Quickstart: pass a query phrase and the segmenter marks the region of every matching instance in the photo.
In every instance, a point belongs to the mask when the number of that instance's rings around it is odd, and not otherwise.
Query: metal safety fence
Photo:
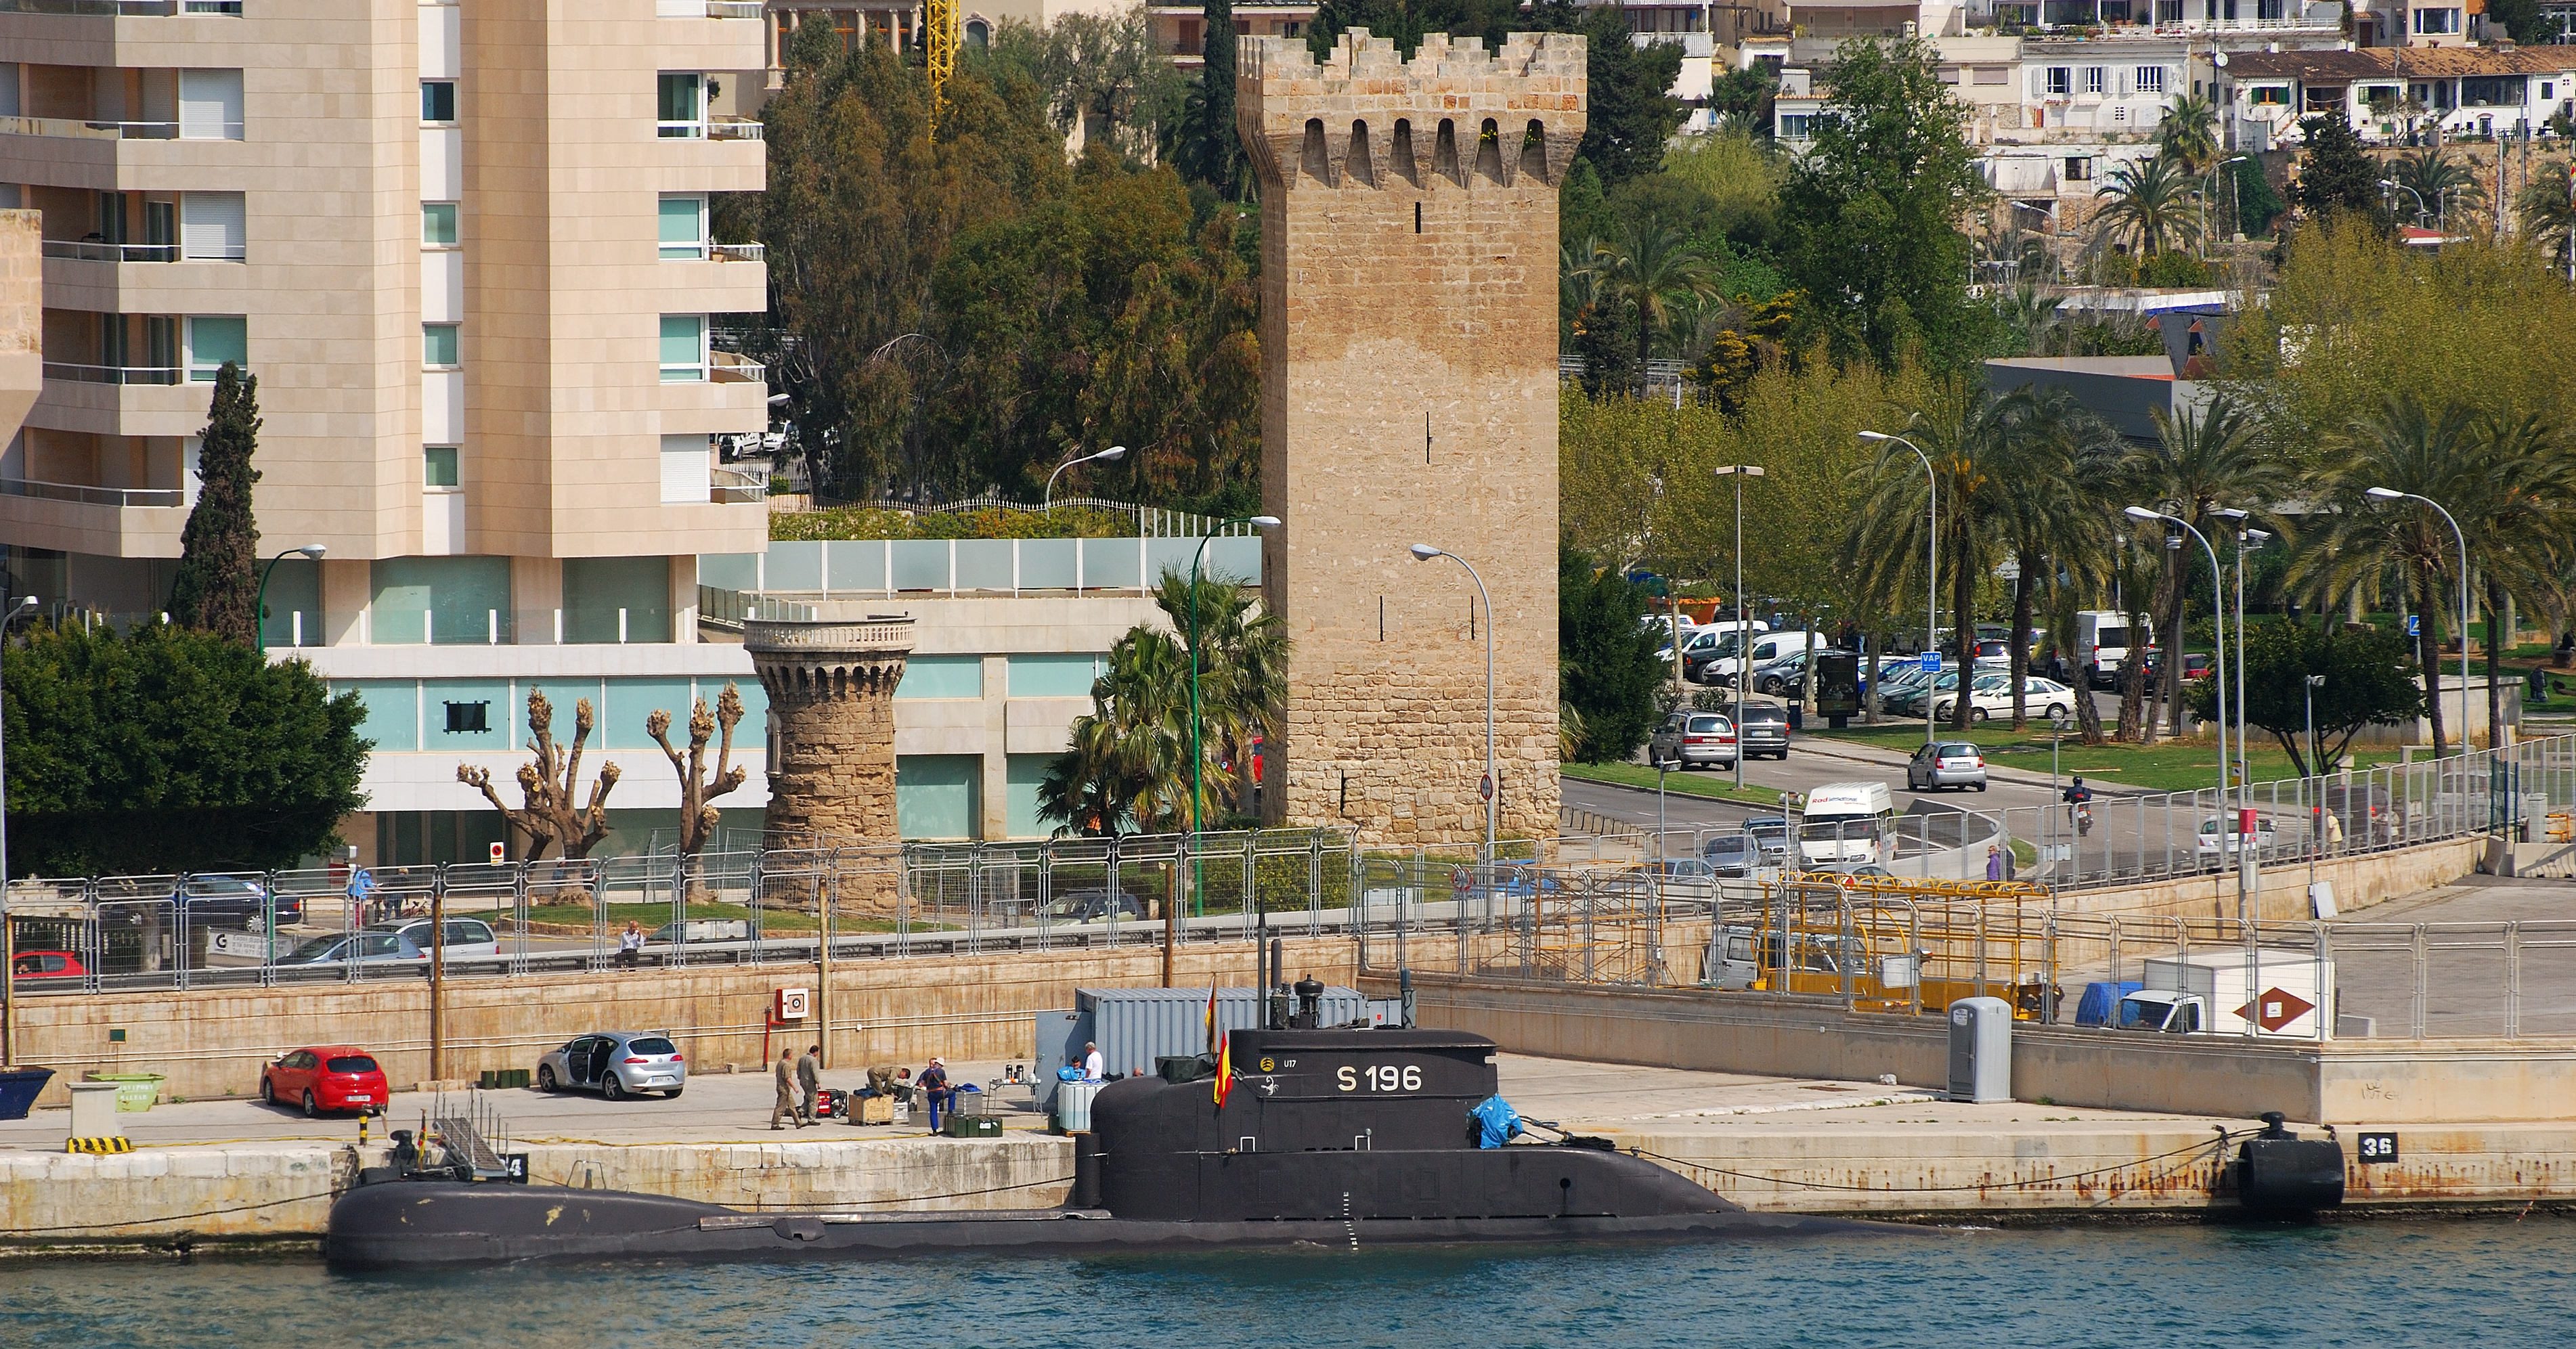
[[[822,958],[893,958],[1245,940],[1263,934],[1320,937],[1392,920],[1357,897],[1386,866],[1458,866],[1490,875],[1539,857],[1588,859],[1605,852],[1598,838],[1507,842],[1489,866],[1476,849],[1452,855],[1370,853],[1340,830],[1285,829],[1017,842],[840,846],[728,830],[721,851],[567,860],[12,881],[7,926],[17,993],[107,992],[423,978],[433,960],[447,976],[505,976],[637,966],[813,962]]]

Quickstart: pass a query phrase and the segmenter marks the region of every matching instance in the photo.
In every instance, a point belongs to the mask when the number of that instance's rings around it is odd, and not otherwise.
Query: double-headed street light
[[[318,560],[325,556],[326,546],[319,543],[311,543],[300,547],[284,550],[271,559],[263,570],[256,603],[254,624],[256,644],[261,651],[265,651],[265,620],[267,616],[265,593],[275,566],[289,556],[302,556],[310,560]]]
[[[2459,550],[2459,589],[2460,601],[2459,638],[2461,649],[2460,709],[2458,734],[2461,751],[2465,754],[2469,747],[2469,699],[2470,663],[2468,637],[2470,602],[2470,574],[2464,533],[2451,513],[2439,503],[2426,496],[2384,487],[2367,488],[2364,495],[2375,500],[2388,501],[2411,499],[2432,507],[2446,522],[2454,534]],[[2438,685],[2438,672],[2427,669],[2427,686]],[[2437,688],[2432,695],[2438,697]]]
[[[1087,464],[1113,462],[1123,459],[1128,450],[1122,445],[1116,445],[1093,454],[1072,458],[1059,465],[1051,474],[1042,496],[1042,512],[1051,510],[1051,496],[1053,483],[1061,474],[1071,468]]]
[[[1929,537],[1927,568],[1927,625],[1925,649],[1938,655],[1937,624],[1937,478],[1928,454],[1904,436],[1864,430],[1857,433],[1860,439],[1869,443],[1893,442],[1905,445],[1917,454],[1927,472],[1927,533]],[[1925,700],[1926,734],[1927,746],[1935,740],[1932,688],[1927,687]],[[1964,658],[1960,674],[1962,697],[1966,695],[1970,661]],[[1739,765],[1741,761],[1741,741],[1739,736]],[[1938,677],[1936,663],[1934,681]]]
[[[2228,747],[2228,688],[2226,658],[2225,574],[2207,537],[2181,517],[2142,506],[2126,507],[2125,515],[2141,522],[2155,520],[2176,526],[2201,543],[2213,569],[2214,627],[2218,636],[2215,678],[2219,763],[2217,803],[2222,812],[2226,807],[2231,762]],[[2240,923],[2246,919],[2246,888],[2243,864],[2251,832],[2241,814],[2238,820],[2238,903]],[[2168,654],[2167,659],[2179,663],[2184,655],[2179,649]],[[2174,667],[2178,690],[2180,665]]]
[[[1744,479],[1764,477],[1765,469],[1758,465],[1725,465],[1714,469],[1715,476],[1735,479],[1735,531],[1734,535],[1735,569],[1734,594],[1738,622],[1734,633],[1738,655],[1738,676],[1735,681],[1734,726],[1735,749],[1733,769],[1736,789],[1741,792],[1744,784],[1743,716],[1746,666],[1750,663],[1749,611],[1745,603],[1743,584],[1742,510]]]
[[[1488,869],[1492,866],[1496,844],[1499,786],[1495,776],[1494,708],[1495,704],[1493,619],[1489,595],[1474,567],[1462,557],[1426,543],[1416,543],[1408,550],[1418,562],[1446,556],[1466,569],[1478,591],[1485,615],[1486,666],[1485,772],[1480,791],[1485,804],[1486,828],[1484,864]]]

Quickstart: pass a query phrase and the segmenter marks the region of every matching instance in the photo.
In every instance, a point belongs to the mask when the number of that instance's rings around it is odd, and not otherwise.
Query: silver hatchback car
[[[1726,715],[1705,712],[1679,711],[1669,714],[1650,739],[1647,752],[1649,766],[1669,765],[1684,770],[1695,767],[1732,767],[1737,753],[1735,729]]]
[[[536,1070],[537,1087],[550,1092],[571,1089],[596,1090],[612,1101],[643,1091],[659,1091],[672,1098],[680,1096],[685,1083],[685,1058],[665,1032],[618,1032],[583,1035],[542,1056]]]
[[[1988,781],[1980,747],[1971,742],[1954,741],[1927,744],[1915,752],[1907,767],[1907,785],[1909,790],[1921,792],[1958,788],[1972,788],[1981,792],[1987,789]]]

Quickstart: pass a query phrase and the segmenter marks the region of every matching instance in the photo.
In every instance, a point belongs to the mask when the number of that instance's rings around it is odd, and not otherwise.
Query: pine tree
[[[2384,232],[2390,224],[2378,183],[2382,176],[2347,120],[2338,115],[2310,117],[2300,124],[2306,148],[2292,198],[2310,219],[2322,223],[2332,216],[2359,216]]]
[[[244,376],[232,362],[226,362],[218,373],[207,425],[201,433],[199,497],[182,534],[182,554],[173,589],[170,614],[178,624],[251,646],[258,638],[258,535],[253,516],[252,488],[261,475],[250,465],[261,426],[256,399],[256,376]]]

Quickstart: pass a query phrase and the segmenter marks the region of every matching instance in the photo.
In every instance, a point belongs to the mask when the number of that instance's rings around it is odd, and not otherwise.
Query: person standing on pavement
[[[2000,847],[1990,846],[1985,866],[1985,879],[1989,881],[1999,881],[2004,878]]]
[[[1098,1083],[1105,1079],[1105,1058],[1094,1043],[1086,1041],[1084,1058],[1082,1069],[1084,1081]]]
[[[939,1128],[941,1112],[952,1105],[953,1096],[942,1058],[933,1057],[927,1066],[915,1079],[915,1084],[925,1095],[930,1130],[935,1133]]]
[[[619,967],[624,970],[637,969],[645,939],[638,923],[630,919],[621,935],[618,958]]]
[[[802,1095],[800,1127],[819,1123],[817,1115],[821,1045],[815,1044],[795,1063],[796,1077]]]
[[[774,1073],[776,1095],[770,1126],[775,1131],[785,1128],[783,1121],[796,1117],[794,1055],[792,1050],[781,1049]]]
[[[347,888],[347,893],[361,925],[381,921],[381,916],[372,912],[373,898],[376,887],[371,871],[361,865],[353,869]]]

